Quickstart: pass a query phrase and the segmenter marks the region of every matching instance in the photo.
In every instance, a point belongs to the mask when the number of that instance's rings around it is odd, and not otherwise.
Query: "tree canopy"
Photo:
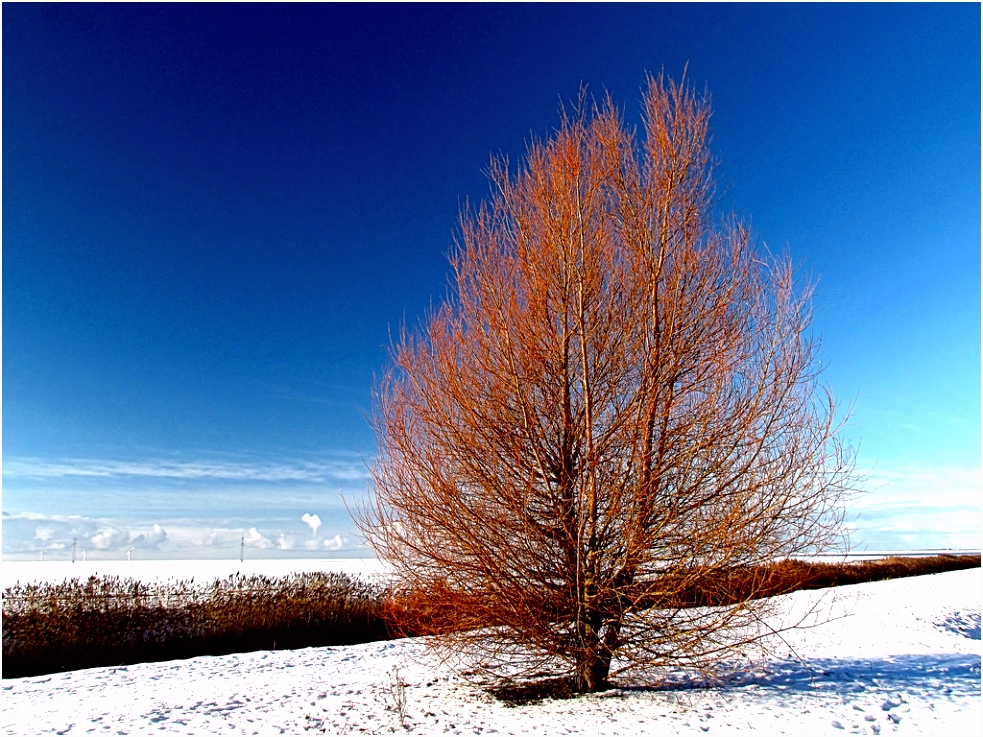
[[[820,383],[817,347],[809,334],[809,289],[798,287],[791,259],[758,247],[743,222],[718,212],[708,134],[710,103],[685,84],[649,77],[644,93],[641,131],[630,129],[612,100],[590,105],[585,95],[547,140],[532,142],[518,169],[493,161],[490,199],[463,212],[454,252],[452,293],[417,331],[405,330],[392,348],[391,365],[376,389],[374,419],[380,452],[373,470],[375,501],[361,514],[361,524],[381,557],[393,564],[399,584],[426,612],[416,623],[490,672],[514,677],[544,672],[565,674],[576,691],[597,691],[619,672],[651,673],[670,665],[706,666],[757,635],[748,629],[766,603],[749,594],[717,608],[691,606],[694,589],[724,586],[728,573],[842,543],[843,500],[855,484],[852,453],[841,441],[834,399]]]

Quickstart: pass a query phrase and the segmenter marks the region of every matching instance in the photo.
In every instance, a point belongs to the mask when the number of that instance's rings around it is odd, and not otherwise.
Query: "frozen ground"
[[[981,569],[838,588],[827,593],[820,606],[834,619],[813,628],[792,632],[786,638],[801,660],[780,655],[760,665],[744,680],[709,689],[683,676],[675,690],[616,689],[601,695],[515,707],[504,706],[429,660],[421,641],[410,640],[345,647],[255,653],[93,670],[2,681],[2,730],[7,735],[91,734],[290,735],[327,733],[500,735],[519,734],[651,735],[760,733],[764,735],[881,734],[969,735],[980,734],[980,617]],[[823,592],[797,592],[783,598],[785,612],[803,611]],[[401,692],[406,701],[402,724],[397,706]]]

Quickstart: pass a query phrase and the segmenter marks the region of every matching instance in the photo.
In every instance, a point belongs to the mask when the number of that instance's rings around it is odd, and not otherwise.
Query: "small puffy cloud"
[[[300,519],[310,527],[312,531],[312,535],[316,536],[318,530],[321,525],[321,521],[318,515],[305,513]]]
[[[247,546],[262,548],[271,548],[273,545],[272,541],[268,538],[262,535],[255,527],[251,527],[244,537],[244,542]]]
[[[341,550],[343,547],[345,542],[340,535],[335,535],[334,537],[323,541],[323,547],[327,550]]]
[[[169,539],[167,533],[160,524],[154,524],[148,531],[135,534],[126,529],[119,527],[100,528],[90,539],[92,545],[95,550],[106,551],[120,549],[126,547],[138,547],[144,549],[157,548]]]
[[[35,529],[34,536],[35,541],[41,544],[45,544],[52,538],[55,536],[56,532],[53,527],[47,526],[40,526]]]
[[[131,543],[136,546],[155,548],[167,540],[167,532],[158,524],[154,524],[150,532],[140,534],[132,539]]]
[[[127,545],[130,540],[129,532],[119,529],[103,529],[96,533],[91,539],[91,543],[96,550],[109,550],[121,547]]]
[[[147,539],[150,544],[157,545],[164,542],[167,538],[167,532],[158,524],[154,524],[151,532],[147,537]]]
[[[294,547],[293,540],[286,537],[284,533],[280,532],[277,542],[277,548],[280,550],[289,550]]]

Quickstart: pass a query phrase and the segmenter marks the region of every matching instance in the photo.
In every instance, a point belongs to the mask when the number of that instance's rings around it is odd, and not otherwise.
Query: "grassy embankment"
[[[205,587],[188,582],[149,584],[112,577],[12,587],[3,591],[3,676],[10,678],[84,668],[260,650],[353,644],[393,638],[397,630],[386,625],[395,608],[384,589],[341,574],[312,573],[279,578],[234,576]],[[723,604],[748,597],[750,591],[757,596],[942,572],[980,566],[980,556],[938,556],[927,558],[892,558],[856,563],[809,563],[788,560],[765,568],[733,570],[685,592],[682,606]]]

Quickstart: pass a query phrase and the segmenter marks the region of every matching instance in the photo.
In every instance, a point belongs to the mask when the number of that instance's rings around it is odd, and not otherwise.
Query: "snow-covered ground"
[[[788,632],[786,640],[799,659],[781,653],[756,667],[745,680],[711,688],[683,676],[673,690],[622,688],[598,695],[509,707],[468,684],[429,657],[421,640],[408,640],[343,647],[254,653],[83,671],[2,681],[2,730],[6,735],[97,734],[273,735],[278,734],[531,734],[646,735],[759,733],[764,735],[879,734],[974,735],[981,730],[980,659],[980,568],[928,576],[844,587],[825,592],[797,592],[782,598],[785,612],[804,611],[819,599],[830,620],[813,628]],[[406,701],[402,724],[397,706],[401,692]]]

